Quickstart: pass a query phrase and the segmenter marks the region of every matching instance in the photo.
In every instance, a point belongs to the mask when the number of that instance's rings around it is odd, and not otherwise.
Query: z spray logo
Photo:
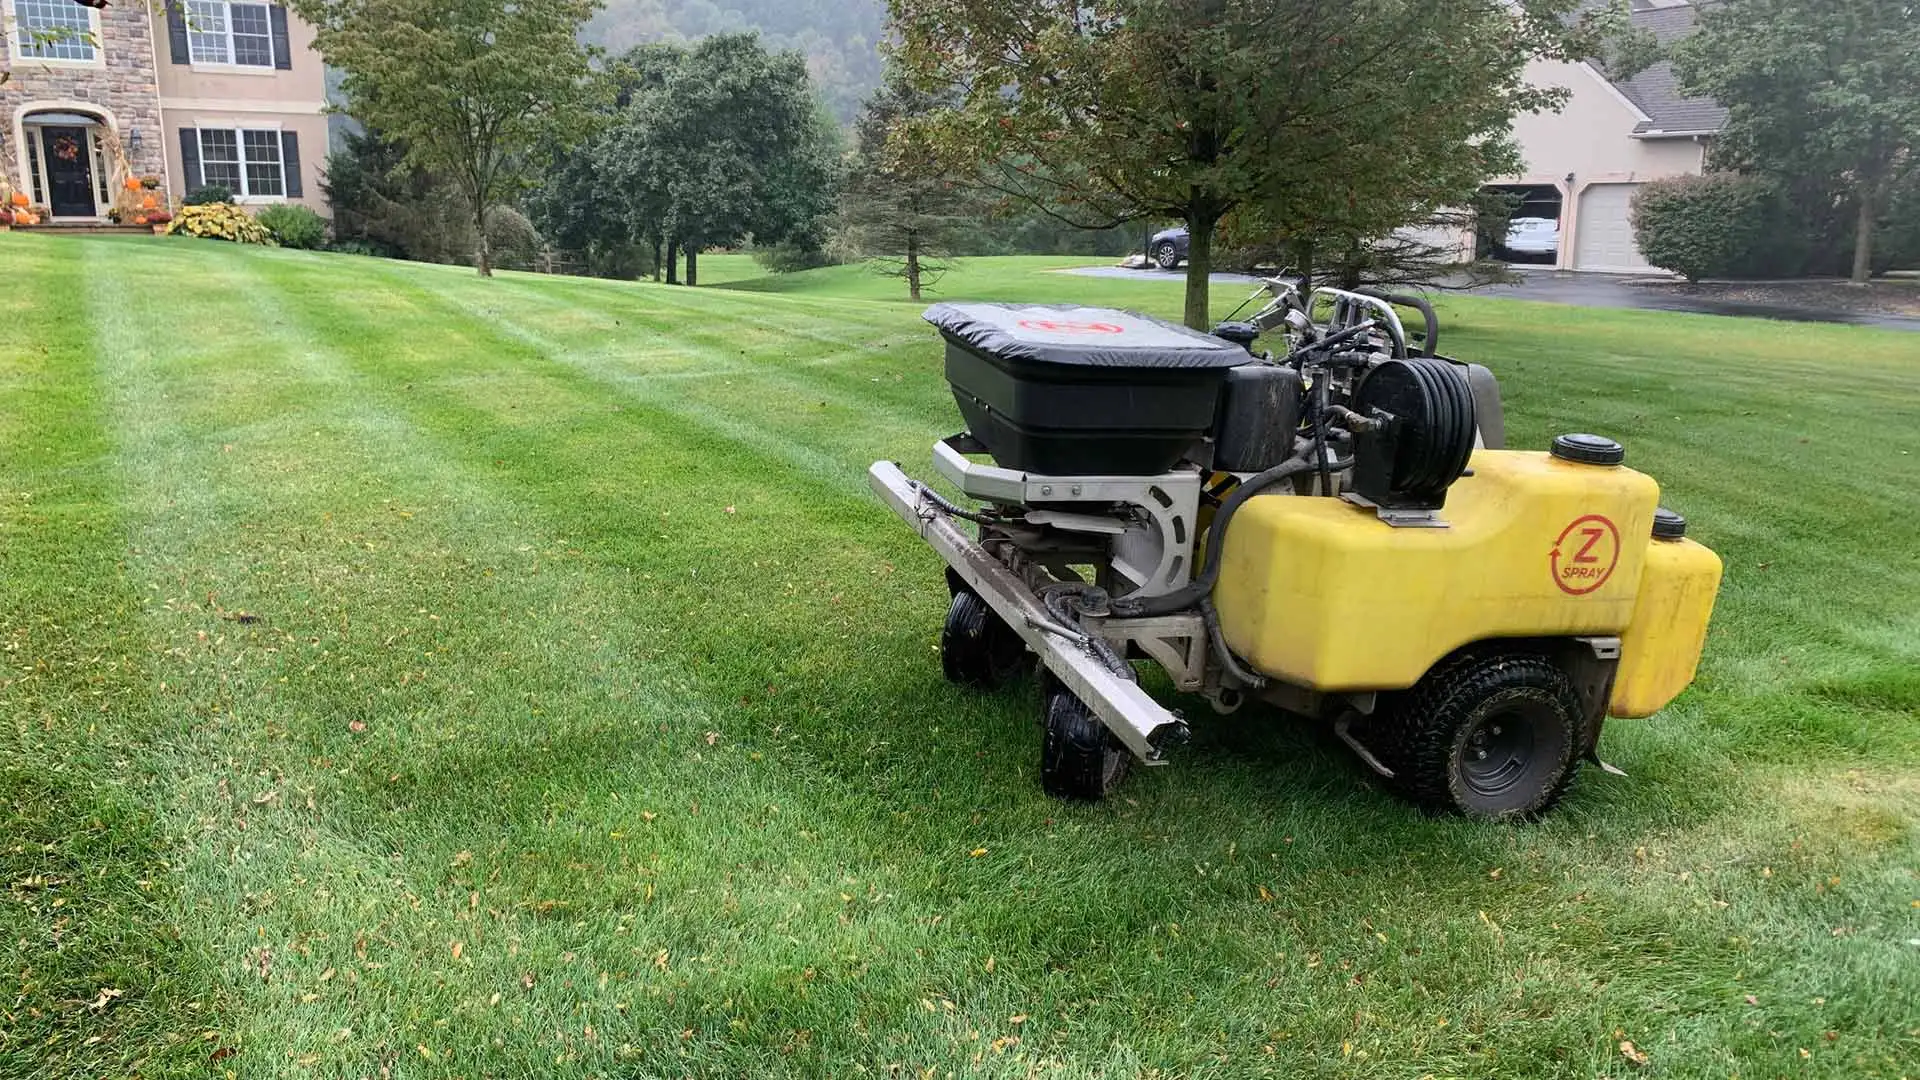
[[[1568,595],[1581,596],[1595,592],[1606,584],[1617,566],[1621,550],[1619,531],[1611,520],[1602,515],[1589,515],[1573,521],[1559,536],[1551,553],[1551,569],[1556,586]]]

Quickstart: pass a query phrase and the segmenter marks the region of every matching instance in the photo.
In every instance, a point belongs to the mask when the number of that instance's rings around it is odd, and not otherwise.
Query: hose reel
[[[1464,473],[1476,442],[1476,421],[1473,396],[1463,372],[1447,361],[1427,358],[1391,359],[1372,366],[1355,389],[1353,411],[1373,422],[1370,430],[1355,431],[1353,493],[1384,512],[1432,512],[1444,507],[1448,487]]]

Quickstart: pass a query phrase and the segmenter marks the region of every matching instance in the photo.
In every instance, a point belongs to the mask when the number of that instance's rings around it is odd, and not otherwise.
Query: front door
[[[45,127],[41,129],[43,159],[49,188],[49,205],[52,216],[94,217],[97,213],[91,173],[92,156],[88,129],[80,127]]]

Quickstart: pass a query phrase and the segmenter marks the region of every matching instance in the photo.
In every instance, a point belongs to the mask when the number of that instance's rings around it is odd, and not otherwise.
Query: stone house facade
[[[124,202],[129,180],[147,179],[172,207],[204,183],[227,186],[241,204],[301,203],[325,212],[318,171],[327,146],[323,63],[312,47],[312,31],[278,4],[210,0],[125,0],[97,9],[68,0],[0,0],[0,186],[22,194],[53,223],[98,221]]]

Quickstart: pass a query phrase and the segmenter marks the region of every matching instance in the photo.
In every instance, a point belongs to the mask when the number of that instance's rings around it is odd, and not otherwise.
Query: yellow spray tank
[[[1449,492],[1442,528],[1395,528],[1370,510],[1338,499],[1258,496],[1239,510],[1224,541],[1222,572],[1213,597],[1226,643],[1260,672],[1321,692],[1391,691],[1411,687],[1440,660],[1466,645],[1497,639],[1620,637],[1623,649],[1610,711],[1620,716],[1647,716],[1661,709],[1692,680],[1719,580],[1720,562],[1708,549],[1681,538],[1654,540],[1659,493],[1655,480],[1624,466],[1583,463],[1537,452],[1481,450]]]

